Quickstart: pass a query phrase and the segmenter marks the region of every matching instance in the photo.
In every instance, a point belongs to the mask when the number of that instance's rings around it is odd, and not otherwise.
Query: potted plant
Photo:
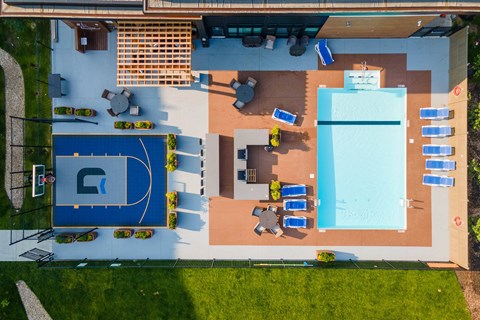
[[[55,107],[54,110],[54,114],[59,115],[73,115],[75,111],[75,109],[71,107],[63,106],[59,106],[61,107]]]
[[[178,196],[176,191],[172,191],[174,192],[170,192],[166,193],[166,196],[168,201],[167,206],[169,210],[173,210],[177,208],[178,202]]]
[[[61,233],[63,234],[56,235],[55,240],[57,243],[62,244],[66,244],[73,243],[75,239],[75,235],[70,233]]]
[[[126,129],[133,129],[133,124],[132,122],[124,121],[115,121],[114,124],[114,128],[117,129],[123,130]]]
[[[281,129],[276,125],[272,128],[271,132],[271,136],[270,143],[273,147],[277,147],[280,145],[281,137]]]
[[[117,229],[115,230],[114,231],[114,238],[119,239],[123,239],[130,238],[133,234],[133,230],[131,229]]]
[[[151,121],[136,121],[135,124],[135,129],[140,130],[149,130],[154,128],[154,123]]]
[[[271,195],[273,200],[277,200],[281,197],[280,188],[281,190],[281,185],[279,181],[272,180],[271,184],[270,185],[270,189]]]
[[[152,237],[154,231],[151,229],[140,229],[136,231],[135,230],[134,237],[138,239],[147,239]]]
[[[326,250],[322,250],[320,251],[316,251],[317,255],[316,257],[317,261],[327,263],[335,261],[336,257],[334,252],[332,251]]]
[[[171,211],[168,216],[168,227],[171,231],[172,230],[176,229],[178,217],[177,219],[177,212],[175,211]]]
[[[176,135],[174,134],[170,134],[170,132],[167,136],[167,144],[168,150],[174,151],[175,149],[176,151],[176,146],[177,144],[176,139]]]
[[[96,112],[94,109],[86,108],[78,108],[80,109],[75,109],[74,114],[77,116],[92,117],[96,116]]]
[[[175,153],[171,151],[167,156],[167,162],[165,167],[166,167],[169,172],[172,172],[176,170],[177,166],[177,158]]]
[[[97,232],[88,232],[88,233],[78,236],[76,240],[80,242],[87,242],[95,240],[97,236]]]

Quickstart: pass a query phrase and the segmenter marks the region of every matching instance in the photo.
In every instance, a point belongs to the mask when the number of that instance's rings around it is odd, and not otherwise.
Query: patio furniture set
[[[422,137],[431,138],[441,138],[450,136],[454,134],[454,130],[451,126],[443,125],[439,126],[431,125],[422,126]],[[427,120],[448,120],[451,116],[452,112],[447,108],[420,108],[420,118]],[[453,155],[453,147],[449,145],[444,145],[428,144],[422,146],[422,153],[426,156],[434,156],[438,157],[445,156],[449,156]],[[430,174],[423,174],[423,185],[432,186],[450,187],[454,186],[454,179],[453,177]],[[452,160],[440,159],[426,159],[426,170],[437,171],[450,171],[456,169],[456,162]]]
[[[290,35],[287,41],[287,45],[290,46],[289,51],[290,55],[293,56],[299,56],[303,55],[306,51],[306,48],[309,44],[309,37],[305,35],[303,36],[299,39],[294,35]]]
[[[230,87],[235,90],[235,92],[237,99],[233,104],[233,105],[237,110],[241,110],[244,106],[253,100],[254,96],[254,89],[257,83],[255,79],[248,77],[247,83],[243,84],[239,82],[235,79],[232,79],[230,83]]]
[[[102,97],[110,102],[110,108],[107,109],[107,111],[112,117],[116,117],[119,115],[128,111],[130,116],[139,116],[141,107],[134,105],[130,105],[130,100],[134,94],[127,88],[123,88],[122,92],[118,94],[107,89],[103,90]],[[135,121],[134,123],[127,121],[114,121],[114,128],[123,130],[126,129],[149,130],[154,128],[154,122],[147,120],[140,121]]]
[[[307,190],[305,185],[283,185],[281,191],[281,197],[297,197],[306,196]],[[285,215],[283,221],[283,228],[307,228],[307,217],[302,216]],[[305,211],[307,208],[307,199],[285,199],[283,202],[284,210],[289,211]]]
[[[269,231],[277,238],[281,236],[284,232],[283,231],[278,223],[277,210],[279,209],[275,206],[270,205],[266,208],[259,207],[255,207],[252,211],[252,216],[258,217],[258,222],[254,229],[254,231],[257,235],[261,236],[264,231]]]

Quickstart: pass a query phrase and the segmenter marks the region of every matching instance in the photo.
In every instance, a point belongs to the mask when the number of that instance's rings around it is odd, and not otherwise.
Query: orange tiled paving
[[[421,153],[421,145],[431,141],[421,137],[421,123],[418,116],[420,107],[430,105],[431,71],[406,71],[406,54],[370,55],[335,55],[336,62],[329,67],[305,72],[283,72],[262,71],[256,72],[212,71],[212,84],[209,89],[209,133],[220,133],[220,192],[221,196],[210,198],[210,245],[288,245],[417,246],[431,246],[431,187],[424,187],[421,183],[424,171],[424,158]],[[317,228],[316,209],[313,204],[316,193],[317,132],[313,122],[317,119],[317,89],[320,84],[329,87],[343,87],[343,70],[361,70],[360,62],[368,61],[368,69],[381,69],[381,87],[396,87],[403,83],[407,88],[407,117],[409,124],[407,131],[407,198],[418,200],[412,203],[415,208],[407,209],[407,230],[403,233],[393,230],[330,230],[320,233]],[[267,183],[271,180],[278,180],[284,183],[306,184],[308,188],[308,211],[293,214],[308,216],[308,229],[285,229],[282,238],[276,238],[266,231],[260,238],[252,231],[258,220],[250,215],[252,208],[257,205],[275,204],[279,207],[280,223],[284,214],[281,201],[273,202],[245,201],[233,200],[233,128],[272,128],[276,123],[283,130],[281,146],[269,154],[260,147],[249,147],[249,167],[257,168],[257,183]],[[254,100],[239,113],[232,105],[236,97],[228,85],[233,77],[244,83],[249,75],[258,81]],[[296,126],[289,126],[270,119],[274,106],[279,106],[297,114]],[[408,144],[408,139],[415,139],[413,144]],[[311,173],[315,173],[315,178],[310,178]]]

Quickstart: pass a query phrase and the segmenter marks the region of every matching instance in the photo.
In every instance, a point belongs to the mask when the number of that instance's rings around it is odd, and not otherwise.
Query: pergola
[[[191,22],[136,22],[124,21],[118,23],[117,64],[117,86],[189,86],[191,79]]]

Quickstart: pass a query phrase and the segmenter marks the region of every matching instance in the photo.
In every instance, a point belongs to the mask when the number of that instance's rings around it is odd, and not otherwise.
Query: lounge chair
[[[453,147],[449,145],[438,145],[431,144],[427,145],[423,145],[422,150],[423,155],[426,156],[448,156],[453,155]]]
[[[291,197],[306,196],[307,191],[305,185],[286,185],[282,187],[281,194],[282,197]]]
[[[292,125],[295,123],[296,119],[296,115],[281,109],[275,108],[273,113],[272,116],[273,119],[287,124]]]
[[[304,216],[297,216],[285,215],[283,218],[283,227],[286,228],[306,228],[307,226],[307,218]]]
[[[307,200],[305,199],[290,199],[288,200],[284,200],[283,202],[284,210],[289,211],[305,211],[307,208]]]
[[[233,105],[237,110],[241,110],[246,104],[243,102],[239,100],[236,100],[233,104]]]
[[[421,108],[420,111],[420,118],[422,119],[433,120],[437,120],[448,119],[450,114],[450,112],[449,108]]]
[[[321,39],[315,46],[315,50],[318,54],[321,60],[322,64],[322,65],[326,66],[334,62],[331,51],[330,50],[327,46],[327,40],[325,39]]]
[[[269,230],[274,234],[275,238],[278,238],[279,237],[284,233],[279,224],[277,224],[271,229]]]
[[[259,224],[261,223],[257,223],[257,224],[254,229],[254,231],[257,235],[261,236],[262,234],[266,229],[261,225]]]
[[[268,35],[267,34],[266,39],[265,49],[268,49],[273,50],[274,49],[274,45],[276,38],[276,37],[272,35]]]
[[[252,216],[256,216],[256,217],[260,216],[260,215],[264,210],[265,209],[261,207],[255,206],[252,211]]]
[[[426,169],[429,170],[448,171],[457,169],[456,168],[456,162],[452,160],[431,159],[426,159]]]
[[[431,186],[452,187],[454,186],[454,179],[453,177],[443,176],[428,174],[424,174],[423,177],[423,185]]]
[[[430,126],[422,126],[422,136],[425,137],[444,137],[451,136],[453,133],[452,128],[449,126],[434,126],[428,125]]]

